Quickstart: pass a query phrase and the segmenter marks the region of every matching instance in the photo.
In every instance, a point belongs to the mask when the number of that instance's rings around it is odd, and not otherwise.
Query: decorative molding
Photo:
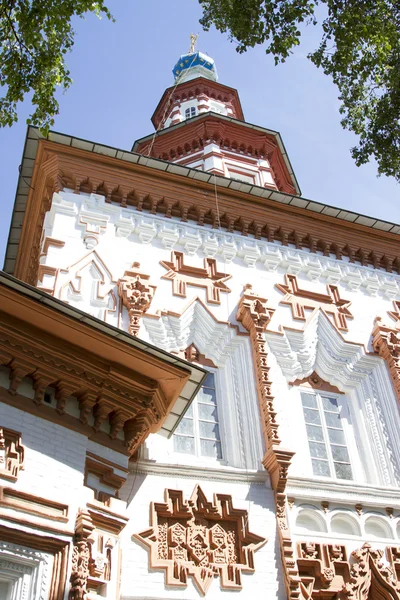
[[[44,533],[39,535],[35,532],[30,532],[22,531],[14,526],[10,527],[0,526],[0,553],[2,547],[6,549],[8,547],[15,548],[30,560],[30,557],[37,557],[40,561],[40,556],[47,558],[49,554],[53,556],[53,566],[51,574],[46,575],[46,581],[50,579],[47,591],[40,587],[40,593],[44,593],[45,600],[64,600],[67,571],[69,548],[69,542],[63,539],[48,537],[48,534]],[[37,597],[33,596],[33,600],[37,600]],[[32,596],[29,596],[29,600],[32,600]]]
[[[101,587],[108,597],[115,597],[119,574],[118,560],[119,552],[119,541],[118,537],[129,519],[106,508],[88,504],[86,508],[79,510],[76,521],[70,581],[71,585],[69,591],[68,600],[85,600],[90,596],[90,592],[96,592]]]
[[[201,595],[206,594],[215,576],[220,576],[222,589],[242,590],[241,572],[254,572],[254,552],[266,543],[266,539],[249,532],[248,511],[232,507],[232,496],[215,493],[213,502],[209,502],[201,489],[197,484],[189,501],[184,499],[182,491],[165,489],[165,503],[151,503],[151,528],[133,536],[150,549],[150,568],[163,568],[166,572],[166,585],[181,587],[187,587],[188,576],[192,577]]]
[[[160,462],[141,460],[136,463],[134,469],[135,473],[150,474],[160,476],[170,477],[170,476],[189,479],[212,481],[231,482],[241,483],[245,482],[253,484],[258,484],[265,485],[268,477],[266,470],[259,471],[225,466],[218,468],[207,465],[207,469],[201,466],[171,464]]]
[[[184,252],[191,255],[201,250],[208,257],[219,257],[227,264],[234,260],[242,262],[246,265],[273,272],[281,269],[293,275],[303,276],[310,281],[342,286],[351,291],[356,291],[368,296],[381,295],[390,300],[400,295],[400,276],[395,273],[387,273],[380,269],[345,262],[332,256],[335,252],[325,255],[310,252],[309,247],[305,249],[286,247],[276,242],[260,239],[248,230],[246,237],[238,232],[212,228],[207,223],[200,226],[193,223],[186,223],[173,215],[169,218],[151,214],[143,214],[144,207],[139,213],[135,208],[109,204],[104,196],[95,194],[87,195],[78,195],[65,191],[55,195],[51,209],[46,218],[46,229],[50,234],[53,230],[52,221],[58,212],[64,214],[67,205],[71,204],[75,209],[74,217],[78,224],[80,212],[85,210],[96,211],[99,219],[105,214],[110,214],[110,232],[113,224],[116,237],[127,237],[134,234],[141,243],[146,244],[159,239],[164,247],[171,251],[177,246],[184,248]],[[73,202],[68,202],[69,197]]]
[[[116,283],[109,269],[96,250],[93,250],[65,269],[59,269],[54,287],[56,293],[60,299],[67,303],[71,300],[75,305],[84,300],[85,296],[89,296],[89,304],[95,309],[97,308],[96,316],[106,321],[108,313],[115,313],[117,308],[117,300],[115,291]]]
[[[0,506],[6,507],[11,509],[20,511],[65,523],[68,522],[68,505],[51,500],[43,498],[10,488],[0,487]]]
[[[300,578],[301,595],[304,600],[314,600],[322,597],[332,599],[343,596],[351,600],[356,600],[378,597],[387,600],[398,600],[400,596],[400,582],[398,576],[400,572],[400,554],[397,547],[386,547],[388,565],[382,562],[384,551],[372,549],[370,545],[366,543],[359,549],[352,552],[352,561],[349,560],[345,546],[338,544],[321,544],[309,541],[297,543],[297,562]]]
[[[373,342],[372,342],[374,350],[384,359],[387,364],[395,391],[400,403],[400,330],[384,326],[381,320],[377,318],[375,324],[372,334]]]
[[[135,262],[132,266],[133,269],[125,271],[123,277],[118,282],[118,292],[122,303],[128,311],[129,319],[130,323],[128,329],[129,333],[135,336],[139,333],[141,317],[150,307],[157,286],[149,285],[150,276],[139,272],[140,263]]]
[[[84,485],[91,488],[94,491],[96,499],[108,503],[111,497],[118,497],[118,492],[127,479],[127,474],[126,472],[122,475],[116,473],[114,469],[119,467],[108,464],[108,461],[103,462],[103,460],[99,457],[95,459],[91,458],[87,453],[85,465]],[[99,484],[103,484],[113,490],[108,493],[101,490],[99,485],[96,489],[92,486],[88,486],[88,476],[93,475],[98,479]]]
[[[0,541],[0,576],[2,581],[6,581],[11,589],[6,596],[12,600],[47,600],[50,589],[50,554],[4,541]]]
[[[265,332],[275,310],[268,307],[267,299],[257,296],[252,290],[252,285],[246,284],[240,300],[236,317],[249,332],[252,347],[262,425],[265,439],[266,453],[263,460],[263,464],[270,476],[275,495],[276,515],[286,589],[289,598],[294,600],[299,597],[299,588],[294,558],[294,551],[287,520],[286,505],[287,498],[285,492],[289,466],[294,453],[280,447],[281,441],[279,437],[277,417],[272,393],[267,354],[264,337]]]
[[[231,275],[217,271],[216,259],[210,258],[204,258],[204,268],[200,268],[187,265],[184,262],[184,253],[175,251],[171,254],[171,261],[160,261],[160,263],[168,272],[161,277],[172,281],[173,296],[174,295],[186,298],[186,289],[188,285],[206,289],[206,298],[208,303],[220,304],[220,292],[229,293],[231,290],[226,286],[225,282],[231,278]]]
[[[18,478],[19,471],[24,469],[24,447],[21,443],[21,433],[8,429],[0,427],[0,477],[12,481],[16,481]]]
[[[89,574],[90,548],[90,537],[94,529],[94,526],[88,512],[80,510],[77,516],[75,531],[70,580],[71,585],[68,596],[68,600],[85,600],[87,593],[87,586]]]
[[[309,376],[304,378],[295,380],[295,381],[290,383],[290,385],[307,387],[318,390],[318,391],[339,394],[343,394],[343,392],[336,386],[331,385],[331,384],[323,379],[314,371]]]
[[[349,310],[351,302],[340,298],[338,287],[331,284],[327,284],[327,294],[323,294],[300,288],[295,274],[285,274],[285,278],[286,284],[277,284],[274,286],[286,296],[279,303],[291,306],[293,320],[297,320],[306,321],[305,308],[314,311],[319,309],[332,316],[335,326],[340,330],[347,331],[347,319],[353,317]]]
[[[36,284],[44,216],[51,206],[53,194],[67,188],[74,192],[97,193],[103,195],[107,202],[118,204],[123,207],[130,205],[139,210],[162,214],[216,227],[218,219],[216,213],[210,207],[210,197],[214,187],[212,183],[193,179],[193,185],[187,185],[191,180],[178,174],[157,170],[157,178],[154,178],[154,170],[141,164],[105,155],[99,157],[87,151],[45,140],[39,140],[33,174],[16,262],[15,277],[32,284]],[[351,263],[358,262],[391,272],[400,270],[397,235],[388,232],[373,230],[365,226],[308,210],[267,199],[272,192],[266,190],[266,199],[240,191],[241,184],[238,189],[219,190],[219,208],[221,227],[230,231],[238,230],[243,234],[278,242],[285,246],[293,243],[298,249],[307,248],[313,254],[320,251],[326,258],[332,254],[340,260],[343,256]],[[372,237],[374,250],[370,251]]]
[[[232,326],[226,322],[218,321],[206,306],[197,298],[189,303],[181,314],[163,311],[157,316],[144,315],[143,322],[151,343],[167,351],[179,354],[192,343],[216,365],[218,369],[216,376],[217,392],[231,399],[231,403],[222,402],[217,406],[223,434],[225,457],[229,465],[239,468],[255,469],[259,468],[260,458],[264,452],[261,434],[261,429],[254,376],[252,374],[252,356],[248,332],[240,332],[239,326]],[[241,443],[246,450],[243,454]],[[235,404],[236,410],[231,409]],[[237,443],[240,438],[241,444]]]
[[[198,350],[194,343],[188,346],[184,352],[185,359],[189,362],[194,362],[207,367],[217,368],[213,361],[208,358]]]

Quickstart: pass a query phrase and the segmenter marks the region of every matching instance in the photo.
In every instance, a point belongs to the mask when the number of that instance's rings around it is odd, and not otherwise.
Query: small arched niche
[[[338,534],[360,536],[361,534],[360,526],[359,525],[354,517],[344,512],[338,512],[332,516],[330,524],[331,532]]]
[[[389,525],[385,521],[383,518],[376,516],[371,516],[366,519],[365,524],[365,533],[367,538],[376,539],[392,539],[393,535]]]
[[[327,532],[326,524],[323,518],[317,511],[310,508],[305,508],[300,510],[296,520],[296,529],[299,533],[314,532]]]

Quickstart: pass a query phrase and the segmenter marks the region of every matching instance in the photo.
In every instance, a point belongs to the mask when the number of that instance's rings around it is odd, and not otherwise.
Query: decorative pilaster
[[[400,330],[388,327],[383,324],[380,318],[377,318],[375,322],[375,326],[372,333],[372,341],[374,350],[386,361],[398,399],[400,400]]]
[[[143,315],[150,307],[156,288],[156,287],[148,284],[150,276],[139,272],[137,269],[140,267],[140,263],[133,263],[134,270],[125,271],[123,278],[118,281],[118,291],[122,302],[128,311],[130,322],[128,331],[132,336],[137,336],[140,328],[140,321]]]
[[[88,512],[80,509],[76,521],[71,574],[70,578],[71,586],[67,600],[85,600],[87,592],[87,584],[89,573],[89,563],[91,555],[90,550],[90,537],[94,529],[92,520]]]
[[[244,288],[244,292],[239,304],[236,319],[249,331],[256,374],[257,389],[262,421],[262,425],[266,447],[266,453],[263,459],[263,464],[269,473],[272,486],[275,492],[276,513],[282,560],[285,574],[285,581],[288,597],[293,600],[300,597],[300,581],[298,575],[293,546],[287,522],[286,506],[287,500],[285,492],[289,466],[294,453],[280,447],[281,443],[271,387],[264,334],[273,315],[274,310],[268,307],[266,299],[258,296],[252,291],[252,286],[248,284]]]

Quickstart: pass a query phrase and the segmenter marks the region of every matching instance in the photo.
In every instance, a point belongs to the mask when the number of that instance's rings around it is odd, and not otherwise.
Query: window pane
[[[316,396],[311,394],[308,394],[303,392],[302,391],[301,396],[303,407],[313,408],[317,408],[317,403]]]
[[[189,407],[185,413],[185,418],[188,417],[193,418],[193,403],[191,403]]]
[[[179,424],[176,430],[176,433],[193,435],[193,420],[191,419],[183,418]]]
[[[345,439],[343,430],[337,429],[328,429],[328,433],[330,442],[336,444],[340,444],[345,445]]]
[[[325,412],[325,417],[326,423],[328,427],[335,427],[341,429],[342,429],[342,426],[340,420],[340,415],[337,413],[329,413]]]
[[[325,411],[338,412],[339,412],[339,408],[336,399],[331,397],[327,397],[321,396],[323,407]]]
[[[175,435],[174,438],[174,447],[175,451],[188,454],[195,454],[194,438],[190,437]]]
[[[219,428],[217,423],[212,423],[203,421],[199,421],[199,425],[200,437],[215,439],[220,439],[219,434]]]
[[[313,442],[309,442],[310,453],[312,458],[318,458],[327,459],[327,453],[326,448],[324,443]]]
[[[337,461],[349,463],[350,461],[348,451],[346,447],[342,446],[338,446],[332,445],[331,448],[333,459],[335,461]]]
[[[308,438],[309,440],[322,441],[323,441],[323,435],[322,428],[318,426],[313,425],[309,425],[307,424],[306,426]]]
[[[205,380],[203,384],[203,387],[208,387],[215,388],[215,384],[214,375],[213,373],[208,373]]]
[[[336,463],[335,464],[336,477],[343,479],[351,480],[353,479],[352,474],[352,472],[350,464]]]
[[[197,396],[197,400],[202,403],[211,403],[215,405],[216,403],[216,393],[214,389],[208,388],[202,388],[198,394]]]
[[[200,451],[202,456],[211,457],[215,458],[220,459],[222,458],[221,443],[212,441],[213,440],[208,440],[200,439]]]
[[[308,408],[304,408],[304,414],[306,423],[315,424],[321,425],[320,416],[318,410],[313,410]]]
[[[327,461],[312,459],[313,474],[319,476],[325,476],[330,477],[330,471],[329,464]]]
[[[199,403],[198,406],[200,419],[202,419],[212,421],[218,421],[218,415],[216,406],[214,405]]]

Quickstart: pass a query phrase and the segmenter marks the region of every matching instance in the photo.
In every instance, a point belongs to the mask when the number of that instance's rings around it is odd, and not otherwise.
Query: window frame
[[[184,116],[185,120],[195,117],[197,114],[197,107],[194,105],[190,106],[185,108]],[[188,113],[190,114],[187,114]]]
[[[328,480],[346,482],[349,484],[358,480],[359,472],[359,458],[354,447],[356,443],[356,432],[353,426],[351,426],[351,419],[347,395],[312,388],[299,386],[299,392],[300,402],[304,425],[305,438],[307,442],[307,448],[309,460],[310,470],[312,477]],[[311,441],[308,436],[306,418],[303,404],[302,393],[315,396],[317,403],[318,413],[320,418],[324,444],[327,452],[327,460],[330,471],[330,476],[324,475],[314,474],[313,468],[312,459],[318,457],[312,457],[309,442]],[[322,396],[334,398],[336,400],[345,442],[344,446],[347,450],[349,458],[349,463],[342,461],[334,460],[331,447],[332,443],[329,438],[328,430],[329,426],[326,421],[322,400]],[[335,462],[340,463],[350,464],[352,475],[350,479],[341,478],[336,475]],[[353,430],[351,433],[350,429],[350,425]],[[336,444],[341,446],[343,444]]]
[[[227,464],[226,455],[226,450],[223,443],[224,433],[221,415],[221,409],[218,399],[220,392],[217,375],[218,369],[206,366],[206,370],[213,375],[214,381],[214,387],[215,395],[215,403],[218,419],[217,421],[209,421],[200,418],[198,406],[198,393],[190,404],[193,408],[193,416],[191,417],[193,422],[193,435],[185,434],[180,434],[176,429],[173,436],[173,453],[182,456],[189,457],[192,459],[204,461],[211,461],[220,465]],[[219,439],[213,440],[220,444],[220,449],[221,457],[215,456],[209,456],[201,454],[201,439],[211,439],[200,435],[200,421],[215,423],[218,425]],[[194,441],[194,453],[182,452],[176,449],[175,444],[175,435],[180,435],[183,437],[193,437]],[[185,418],[186,414],[181,418]]]

